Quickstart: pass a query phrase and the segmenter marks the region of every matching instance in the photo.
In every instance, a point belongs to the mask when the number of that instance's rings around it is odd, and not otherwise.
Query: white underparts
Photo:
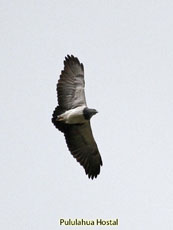
[[[62,114],[58,116],[58,120],[61,121],[62,121],[68,124],[77,124],[86,122],[86,121],[83,115],[83,111],[86,106],[82,106],[78,107],[74,109],[69,110]]]

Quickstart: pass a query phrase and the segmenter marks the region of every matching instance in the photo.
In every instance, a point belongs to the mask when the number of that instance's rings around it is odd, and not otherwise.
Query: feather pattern
[[[58,100],[59,105],[66,110],[78,107],[79,106],[86,105],[86,102],[84,89],[85,85],[84,78],[84,69],[83,64],[80,63],[79,60],[72,55],[70,57],[69,55],[65,58],[64,65],[64,70],[62,70],[57,86]]]
[[[75,108],[80,108],[80,106],[86,107],[87,106],[86,102],[84,89],[85,85],[84,78],[84,69],[83,64],[81,64],[77,58],[72,55],[70,57],[69,55],[65,58],[64,65],[64,70],[62,70],[57,86],[58,101],[59,105],[55,109],[52,116],[52,121],[56,128],[62,132],[63,132],[65,137],[68,148],[71,153],[76,160],[83,166],[88,177],[92,179],[97,177],[100,172],[100,168],[102,165],[102,160],[96,143],[93,136],[91,128],[90,121],[83,118],[84,122],[83,123],[73,124],[66,123],[57,119],[59,115],[63,114],[67,111],[71,111]]]

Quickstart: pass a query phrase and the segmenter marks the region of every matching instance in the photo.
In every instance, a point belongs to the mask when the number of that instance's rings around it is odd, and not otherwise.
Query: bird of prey
[[[57,85],[58,105],[55,109],[52,116],[52,121],[56,128],[62,132],[63,132],[65,137],[68,148],[71,153],[76,160],[83,166],[88,177],[92,179],[97,177],[100,172],[100,168],[102,165],[102,160],[96,143],[93,136],[91,128],[90,121],[91,117],[98,112],[94,109],[88,108],[86,103],[84,87],[85,87],[84,74],[84,69],[83,64],[79,62],[78,58],[77,58],[72,55],[70,57],[68,54],[64,61],[64,70],[61,71],[60,79],[58,81]]]

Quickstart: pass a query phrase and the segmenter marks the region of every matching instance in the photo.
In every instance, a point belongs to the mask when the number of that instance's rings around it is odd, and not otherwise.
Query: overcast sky
[[[0,186],[1,199],[0,210],[0,229],[7,230],[38,230],[75,229],[152,230],[173,230],[173,224],[173,98],[173,1],[165,0],[111,0],[72,0],[61,1],[57,0],[0,0],[0,37],[1,45],[0,49],[1,63],[0,72],[1,114]],[[88,106],[98,109],[99,113],[92,118],[92,127],[104,164],[97,179],[89,180],[84,171],[68,151],[63,135],[51,124],[51,115],[57,103],[56,94],[56,84],[63,66],[63,59],[68,54],[74,54],[85,66],[86,95]],[[59,218],[73,219],[78,218],[93,220],[97,218],[108,219],[119,219],[119,226],[114,228],[106,227],[65,227],[59,226]]]

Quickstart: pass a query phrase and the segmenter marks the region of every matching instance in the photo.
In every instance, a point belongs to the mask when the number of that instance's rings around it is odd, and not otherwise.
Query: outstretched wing
[[[64,62],[64,70],[62,70],[57,86],[58,101],[59,105],[60,106],[64,109],[68,110],[82,105],[86,105],[86,102],[84,89],[85,85],[84,78],[84,68],[82,63],[80,63],[78,59],[72,55],[71,56],[67,55]]]
[[[96,178],[97,176],[100,172],[100,168],[102,164],[102,160],[96,143],[95,142],[92,132],[89,120],[85,123],[81,124],[66,124],[57,120],[57,115],[61,114],[63,112],[62,108],[58,106],[53,113],[52,121],[56,128],[60,130],[60,131],[64,133],[66,139],[67,145],[71,153],[82,166],[84,167],[85,171],[89,178]]]
[[[88,122],[85,123],[81,125],[82,124],[74,125],[69,125],[65,131],[64,133],[68,147],[71,153],[82,166],[84,167],[85,171],[89,178],[96,178],[97,176],[100,172],[100,168],[102,164],[102,160],[96,143],[93,136],[89,120]]]

